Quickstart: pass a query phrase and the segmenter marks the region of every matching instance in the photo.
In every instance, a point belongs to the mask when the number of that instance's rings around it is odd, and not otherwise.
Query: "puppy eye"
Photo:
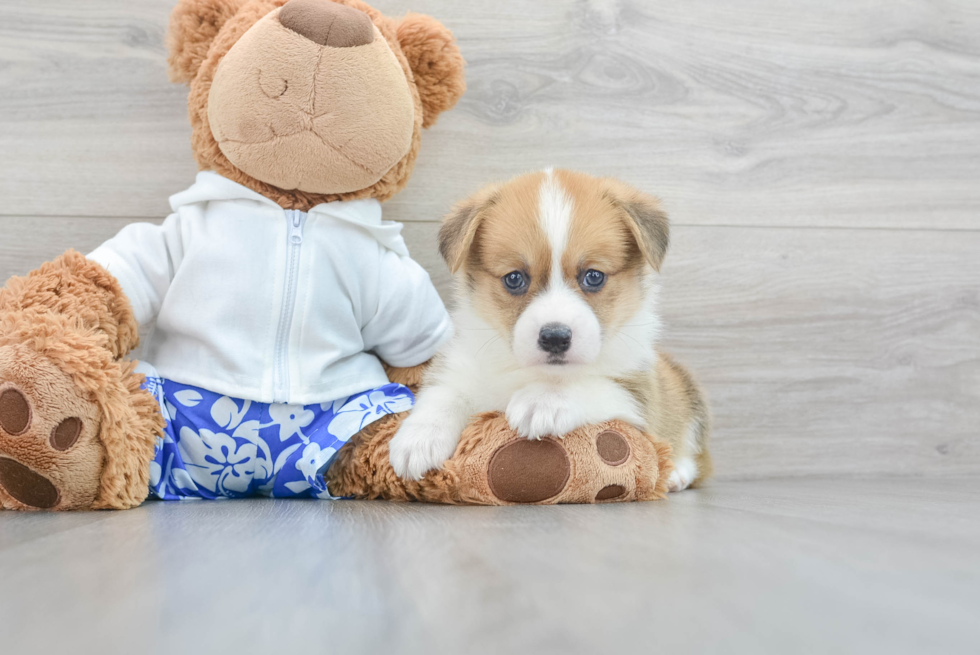
[[[502,277],[502,280],[505,287],[511,294],[520,295],[526,292],[527,288],[527,278],[524,273],[517,271],[513,271]]]
[[[605,273],[594,269],[589,269],[584,274],[580,283],[584,290],[593,292],[597,291],[603,287],[606,279]]]

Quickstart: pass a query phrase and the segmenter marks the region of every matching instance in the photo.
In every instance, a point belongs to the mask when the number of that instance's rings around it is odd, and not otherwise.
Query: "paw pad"
[[[615,499],[625,494],[626,490],[624,486],[616,484],[612,484],[602,488],[597,494],[595,498],[596,501],[601,501]]]
[[[612,466],[619,466],[626,462],[630,454],[630,447],[624,436],[614,431],[608,430],[599,434],[596,439],[596,448],[601,459],[606,463]]]
[[[531,440],[519,439],[510,442],[501,447],[493,454],[488,467],[488,480],[491,491],[498,498],[506,502],[525,503],[541,502],[559,494],[567,484],[571,471],[571,466],[564,448],[554,439]]]
[[[59,451],[67,451],[74,445],[81,433],[83,425],[81,419],[74,417],[69,417],[64,420],[55,427],[51,434],[50,441],[52,448]]]
[[[25,505],[40,509],[51,509],[59,503],[60,494],[53,484],[45,478],[16,461],[0,456],[0,487],[16,500]]]
[[[0,394],[0,427],[11,436],[17,436],[26,432],[30,425],[32,416],[30,406],[23,394],[16,389],[8,388]]]

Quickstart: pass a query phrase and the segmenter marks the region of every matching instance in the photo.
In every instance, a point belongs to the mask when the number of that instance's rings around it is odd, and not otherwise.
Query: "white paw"
[[[582,425],[577,417],[578,413],[569,401],[567,397],[553,390],[528,388],[517,392],[511,399],[506,410],[506,417],[511,428],[521,436],[531,439],[539,439],[546,436],[562,436]]]
[[[454,454],[460,434],[446,427],[445,422],[438,423],[434,421],[416,420],[410,414],[391,441],[389,447],[389,458],[394,471],[399,477],[418,481],[430,470],[438,468]]]
[[[696,478],[698,473],[697,463],[691,458],[682,458],[674,461],[674,469],[668,479],[668,487],[670,492],[677,492],[688,488]]]

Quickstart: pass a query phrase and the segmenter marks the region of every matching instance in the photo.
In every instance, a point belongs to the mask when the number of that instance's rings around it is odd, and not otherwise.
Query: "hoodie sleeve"
[[[390,365],[398,367],[416,366],[429,360],[452,335],[452,324],[444,305],[433,285],[427,272],[416,262],[409,257],[399,255],[389,250],[383,250],[379,270],[379,295],[376,314],[361,328],[365,350],[372,350]]]
[[[159,312],[182,254],[179,227],[179,214],[172,214],[160,225],[145,223],[134,223],[126,226],[114,237],[89,254],[87,258],[100,264],[118,280],[131,304],[138,323],[142,326],[154,319]]]

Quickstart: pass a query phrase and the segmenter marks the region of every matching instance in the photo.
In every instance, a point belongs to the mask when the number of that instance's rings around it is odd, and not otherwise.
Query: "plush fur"
[[[12,389],[31,399],[32,414],[27,433],[13,438],[0,434],[0,448],[54,483],[63,496],[53,509],[64,510],[84,507],[122,509],[139,505],[148,494],[149,466],[157,436],[161,434],[164,423],[154,397],[139,388],[143,377],[132,373],[135,363],[121,359],[122,355],[137,344],[138,332],[129,303],[114,278],[98,265],[71,251],[24,277],[11,279],[0,295],[0,390]],[[53,428],[66,418],[79,417],[83,422],[82,436],[69,453],[59,453],[48,442]],[[7,508],[30,509],[0,490],[0,505]]]
[[[104,334],[113,358],[121,357],[139,344],[139,331],[129,303],[116,279],[97,264],[88,260],[78,252],[71,249],[56,259],[46,263],[25,277],[12,277],[0,291],[0,312],[6,313],[30,309],[71,316],[82,326]]]
[[[430,16],[410,13],[399,22],[397,28],[397,39],[413,73],[424,112],[422,127],[428,128],[435,124],[439,114],[452,108],[465,91],[465,79],[461,73],[465,63],[450,32],[438,21]]]
[[[179,2],[171,13],[169,27],[166,38],[166,44],[168,52],[168,74],[171,81],[178,83],[191,83],[208,54],[212,43],[225,23],[235,15],[249,0],[187,0]]]
[[[406,415],[396,415],[372,424],[341,449],[327,476],[329,490],[335,495],[363,499],[384,499],[398,501],[419,501],[448,504],[504,505],[615,502],[652,500],[664,497],[671,469],[669,444],[644,435],[624,422],[614,421],[586,426],[557,440],[550,440],[552,454],[567,461],[568,470],[548,471],[546,466],[533,466],[512,472],[495,465],[496,456],[507,447],[516,444],[537,449],[543,442],[530,442],[516,436],[500,413],[486,413],[475,417],[464,430],[453,456],[442,468],[431,471],[418,481],[398,477],[390,466],[388,444]],[[597,447],[597,438],[608,431],[623,436],[629,447],[629,455],[621,462],[607,463]],[[541,478],[558,473],[553,487],[533,496],[534,487],[541,487]],[[509,465],[520,467],[521,453],[516,460]],[[534,499],[512,500],[523,495]]]

